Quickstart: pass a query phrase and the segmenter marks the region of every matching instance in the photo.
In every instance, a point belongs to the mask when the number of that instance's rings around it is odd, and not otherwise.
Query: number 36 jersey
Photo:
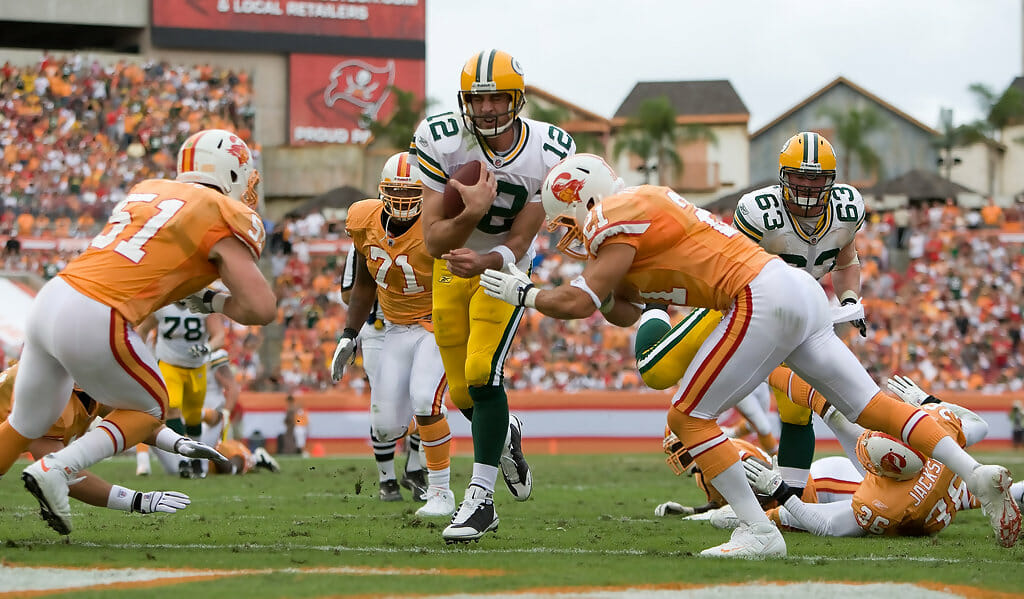
[[[850,244],[863,224],[866,214],[863,198],[854,187],[837,183],[833,188],[825,209],[812,233],[806,232],[784,206],[781,189],[778,185],[758,189],[743,196],[738,202],[734,217],[734,226],[770,253],[778,255],[791,265],[805,270],[819,280],[836,266],[836,258],[842,248]]]
[[[244,204],[209,188],[189,183],[153,179],[141,182],[132,188],[125,200],[115,206],[103,231],[93,239],[88,249],[69,263],[59,275],[81,293],[115,309],[135,326],[156,309],[200,290],[218,278],[218,268],[208,259],[211,248],[224,237],[235,236],[258,258],[264,247],[265,233],[260,217]]]
[[[503,244],[509,233],[514,219],[528,202],[540,202],[540,192],[544,178],[552,167],[563,159],[575,153],[575,143],[570,135],[555,125],[520,117],[522,125],[520,134],[514,146],[507,154],[498,155],[483,144],[465,126],[460,115],[452,112],[432,116],[421,122],[415,133],[410,153],[415,154],[424,185],[442,194],[448,178],[462,166],[474,160],[483,161],[489,170],[493,171],[497,180],[497,194],[490,209],[482,218],[464,246],[479,253],[486,253],[496,246]],[[520,267],[525,267],[532,256],[532,251],[520,261]]]

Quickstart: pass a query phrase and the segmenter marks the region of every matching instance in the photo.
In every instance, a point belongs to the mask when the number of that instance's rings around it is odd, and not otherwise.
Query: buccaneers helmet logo
[[[881,469],[886,472],[899,475],[903,473],[907,466],[907,461],[905,457],[895,452],[890,451],[879,460]]]
[[[579,194],[585,182],[578,179],[573,179],[571,174],[567,172],[563,172],[558,175],[551,184],[551,190],[554,196],[564,203],[571,203],[581,201]]]
[[[395,63],[391,59],[382,67],[376,67],[361,60],[351,59],[337,64],[330,72],[330,83],[324,91],[324,100],[327,107],[333,107],[337,101],[342,100],[361,108],[367,119],[374,120],[381,107],[390,94],[390,89],[395,79]]]
[[[236,138],[231,138],[232,145],[227,148],[227,153],[236,157],[240,166],[248,162],[250,158],[248,151],[245,145]]]

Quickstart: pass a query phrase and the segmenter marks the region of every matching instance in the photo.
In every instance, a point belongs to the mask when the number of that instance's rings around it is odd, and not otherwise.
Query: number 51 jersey
[[[781,188],[777,185],[758,189],[743,196],[738,202],[734,217],[734,226],[770,253],[777,255],[791,265],[806,271],[819,280],[834,268],[839,251],[853,241],[857,232],[862,227],[866,214],[863,198],[854,187],[843,184],[838,184],[833,187],[824,211],[811,234],[805,232],[783,204]]]
[[[115,309],[135,326],[158,308],[199,291],[218,278],[218,268],[208,259],[211,248],[224,237],[235,236],[258,258],[263,250],[265,234],[261,219],[255,212],[242,203],[207,187],[189,183],[153,179],[141,182],[132,188],[125,200],[115,206],[103,231],[93,239],[88,249],[69,263],[59,275],[81,293]]]
[[[421,122],[415,133],[410,153],[415,154],[424,185],[442,194],[448,178],[462,166],[474,160],[483,161],[489,170],[493,171],[497,180],[497,194],[490,209],[481,219],[464,246],[479,253],[486,253],[496,246],[503,244],[509,233],[514,219],[528,202],[540,202],[540,192],[544,178],[552,167],[563,159],[575,153],[575,143],[570,135],[555,125],[520,117],[522,125],[519,136],[513,148],[505,155],[497,155],[477,139],[473,132],[467,130],[460,115],[450,112],[432,116]],[[520,261],[519,266],[525,270],[532,258],[532,250]]]

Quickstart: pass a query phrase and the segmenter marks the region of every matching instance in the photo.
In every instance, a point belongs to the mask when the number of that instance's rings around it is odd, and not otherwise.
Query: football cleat
[[[702,551],[700,555],[706,557],[759,559],[764,558],[785,557],[787,553],[786,545],[782,535],[773,522],[763,522],[756,524],[742,524],[734,530],[729,541],[723,544]]]
[[[181,460],[178,464],[178,471],[180,478],[187,479],[192,478],[193,471],[189,460]]]
[[[379,482],[379,500],[387,502],[394,502],[403,500],[398,483],[395,479],[390,479]]]
[[[494,509],[492,496],[484,489],[476,485],[470,485],[467,489],[465,497],[452,519],[451,524],[445,528],[442,534],[446,544],[474,541],[478,541],[486,532],[497,531],[499,520]]]
[[[22,473],[22,479],[25,487],[38,501],[40,508],[40,515],[50,527],[60,534],[65,535],[69,534],[72,528],[68,494],[69,478],[70,472],[53,458],[53,454],[49,454],[24,469]]]
[[[280,472],[280,467],[275,458],[270,455],[265,448],[259,447],[253,452],[253,456],[256,458],[255,467],[270,470],[271,472],[278,473]]]
[[[454,494],[451,490],[438,487],[429,487],[426,492],[426,503],[415,512],[418,517],[446,517],[452,515],[455,510],[455,499]]]
[[[136,476],[149,476],[151,473],[151,468],[149,460],[146,454],[145,460],[139,459],[137,461]]]
[[[532,473],[522,451],[522,424],[519,418],[513,414],[509,415],[509,427],[505,446],[500,459],[500,466],[504,480],[510,492],[517,501],[526,501],[532,493]]]
[[[1020,534],[1021,524],[1021,513],[1016,501],[1011,496],[1010,489],[1013,482],[1006,468],[996,465],[982,465],[975,468],[968,477],[968,488],[979,500],[1000,545],[1008,548],[1014,546]]]
[[[411,492],[413,500],[418,501],[427,501],[427,490],[428,486],[427,479],[427,471],[423,469],[411,471],[406,471],[400,481],[400,485]]]
[[[708,520],[715,528],[724,529],[735,529],[740,526],[740,522],[731,506],[727,505],[709,512]]]
[[[192,478],[198,479],[202,479],[206,477],[206,474],[203,469],[202,461],[199,459],[190,459],[190,465],[192,473]]]

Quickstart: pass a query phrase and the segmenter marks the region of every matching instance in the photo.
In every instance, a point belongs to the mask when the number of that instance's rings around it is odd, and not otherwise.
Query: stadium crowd
[[[5,63],[0,71],[0,150],[8,167],[0,176],[0,235],[19,237],[88,238],[96,233],[111,209],[141,179],[172,176],[177,146],[192,133],[208,126],[232,129],[252,145],[251,87],[248,73],[206,66],[180,67],[161,63],[104,65],[81,54],[63,58],[47,56],[29,69]],[[869,336],[849,335],[848,340],[876,380],[899,371],[935,390],[956,389],[995,391],[1018,390],[1024,383],[1024,366],[1020,357],[1021,305],[1024,301],[1024,242],[998,232],[1018,229],[1023,221],[1020,205],[1004,209],[991,204],[978,211],[939,203],[871,215],[858,239]],[[307,241],[321,238],[329,229],[321,214],[269,224],[268,266],[280,302],[275,335],[256,327],[230,326],[227,343],[245,389],[314,390],[330,388],[329,361],[345,316],[338,289],[344,257],[310,253]],[[599,314],[580,321],[560,322],[529,311],[504,369],[511,389],[644,389],[633,364],[632,331],[606,325]],[[49,279],[77,252],[70,250],[18,250],[8,247],[3,254],[4,270],[37,273]],[[550,285],[576,277],[582,266],[553,251],[553,242],[542,234],[533,276]],[[267,367],[260,359],[262,345],[280,345],[279,367]],[[363,376],[349,376],[342,384],[359,391],[367,388]],[[719,216],[730,222],[731,212]]]

